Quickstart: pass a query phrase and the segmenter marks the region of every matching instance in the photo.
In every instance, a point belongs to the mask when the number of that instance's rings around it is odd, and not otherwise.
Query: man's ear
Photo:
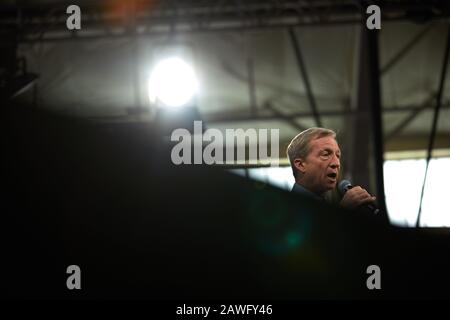
[[[301,173],[304,174],[306,171],[305,163],[303,159],[301,158],[296,158],[294,161],[294,165],[297,170]]]

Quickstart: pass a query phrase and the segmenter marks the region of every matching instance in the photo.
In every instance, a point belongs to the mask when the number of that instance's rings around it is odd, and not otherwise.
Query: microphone
[[[346,180],[342,180],[338,185],[338,190],[342,196],[350,189],[353,188],[353,187],[350,181]],[[367,204],[360,205],[370,211],[372,213],[376,215],[377,214],[381,211],[380,210],[375,204],[371,203]]]

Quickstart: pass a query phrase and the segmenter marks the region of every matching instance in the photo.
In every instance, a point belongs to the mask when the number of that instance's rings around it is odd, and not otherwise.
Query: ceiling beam
[[[106,37],[129,36],[135,33],[142,35],[191,32],[243,30],[314,25],[339,24],[345,23],[360,24],[365,15],[359,8],[366,3],[352,0],[331,1],[323,0],[308,1],[286,0],[264,0],[228,1],[216,0],[202,1],[174,0],[168,1],[138,0],[136,3],[137,11],[135,28],[130,29],[127,22],[129,13],[123,5],[108,5],[103,1],[78,1],[82,14],[82,29],[77,32],[76,39],[96,39]],[[0,5],[0,27],[14,27],[22,31],[21,41],[48,41],[73,40],[73,33],[64,28],[67,17],[66,8],[73,1],[58,1],[41,4],[22,1],[13,5]],[[445,0],[415,1],[398,0],[396,1],[381,1],[377,3],[383,8],[383,21],[404,21],[449,19],[448,7]],[[107,31],[114,28],[114,33]]]
[[[434,25],[435,24],[431,23],[419,32],[403,47],[386,63],[386,65],[381,68],[381,75],[383,76],[387,74],[389,70],[393,67],[407,55],[415,45],[417,45],[424,36],[431,30]]]
[[[425,110],[431,108],[432,102],[436,99],[436,95],[432,94],[429,99],[427,99],[425,103],[421,106],[423,107],[414,110],[400,123],[393,129],[388,133],[385,136],[384,141],[385,143],[403,131],[407,126],[410,123],[421,113]]]
[[[306,67],[300,45],[296,35],[295,31],[292,27],[288,29],[289,34],[297,61],[297,65],[304,84],[308,99],[310,108],[316,123],[316,127],[322,127],[322,124],[318,110],[316,102],[311,86],[308,73]]]
[[[285,117],[293,118],[306,117],[313,117],[313,114],[309,111],[302,112],[285,113],[282,118],[279,115],[271,113],[260,113],[256,116],[247,112],[233,113],[227,112],[203,113],[202,115],[205,121],[209,123],[229,122],[252,121],[266,121],[279,120]],[[396,107],[389,107],[381,109],[383,113],[405,113],[413,111],[414,112],[433,109],[433,106],[429,105],[425,107],[422,105],[406,105],[408,106]],[[357,115],[360,112],[356,110],[321,110],[320,115],[324,117],[353,116]],[[446,102],[442,107],[442,109],[450,109],[450,102]]]

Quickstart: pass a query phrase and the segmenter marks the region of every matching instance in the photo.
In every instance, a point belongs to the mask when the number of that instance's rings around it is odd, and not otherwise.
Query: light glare
[[[198,86],[195,74],[193,68],[180,58],[176,57],[172,57],[163,60],[156,65],[150,77],[149,84],[149,93],[150,101],[155,102],[158,100],[165,106],[174,107],[179,107],[184,105],[190,101],[196,93]]]

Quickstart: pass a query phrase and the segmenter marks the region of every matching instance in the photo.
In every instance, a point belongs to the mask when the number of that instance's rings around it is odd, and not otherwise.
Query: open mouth
[[[329,173],[328,172],[327,177],[333,180],[335,180],[337,176],[337,173],[331,172],[333,173]]]

